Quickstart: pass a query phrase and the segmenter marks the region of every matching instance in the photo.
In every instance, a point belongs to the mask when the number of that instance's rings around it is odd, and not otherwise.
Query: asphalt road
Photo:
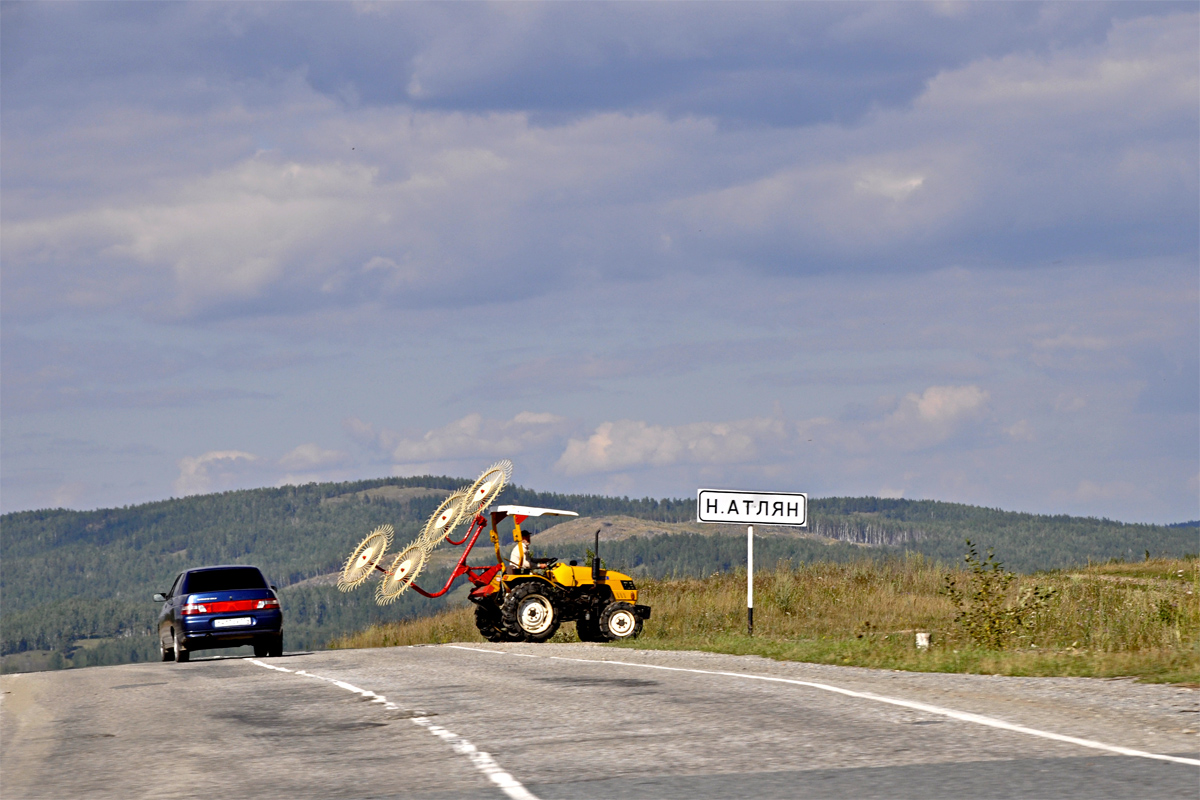
[[[916,674],[777,662],[757,658],[608,648],[590,645],[473,645],[303,653],[263,660],[221,658],[3,676],[0,709],[0,791],[4,798],[414,798],[810,798],[1200,798],[1200,691],[1119,681]]]

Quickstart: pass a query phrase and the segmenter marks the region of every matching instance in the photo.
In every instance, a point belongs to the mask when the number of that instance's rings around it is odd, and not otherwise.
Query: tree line
[[[353,547],[375,526],[393,524],[397,546],[413,539],[443,495],[391,499],[368,490],[390,487],[453,490],[468,481],[447,476],[419,476],[226,492],[95,511],[48,509],[0,516],[0,656],[28,653],[45,653],[45,666],[111,663],[158,658],[152,628],[159,608],[150,595],[166,589],[179,571],[200,565],[247,563],[259,566],[280,589],[286,616],[289,648],[317,648],[334,636],[374,623],[427,614],[462,594],[461,589],[436,602],[409,591],[393,606],[377,607],[366,588],[349,595],[304,580],[337,572]],[[1010,568],[1025,572],[1117,558],[1195,553],[1199,528],[1193,522],[1176,527],[1126,524],[1102,519],[1023,514],[950,503],[874,498],[822,498],[809,501],[809,535],[763,536],[757,558],[799,562],[894,554],[907,549],[950,564],[961,559],[964,537],[995,548]],[[744,536],[721,531],[711,537],[691,534],[636,537],[604,544],[601,554],[612,568],[643,576],[701,576],[745,564]],[[659,499],[547,493],[510,485],[496,502],[562,508],[593,517],[619,515],[659,522],[689,522],[695,520],[695,499]],[[545,554],[582,559],[576,547]],[[431,573],[420,582],[442,585]],[[547,518],[536,525],[541,530],[556,522]]]

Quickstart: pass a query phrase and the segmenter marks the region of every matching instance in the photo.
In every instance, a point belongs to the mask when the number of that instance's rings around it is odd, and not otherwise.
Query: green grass
[[[1037,676],[1136,677],[1144,681],[1200,684],[1200,563],[1194,558],[1111,563],[1018,577],[1009,589],[1012,600],[1034,585],[1055,590],[1046,608],[1003,649],[982,649],[955,623],[956,609],[944,591],[946,569],[917,555],[888,561],[867,560],[848,564],[818,562],[796,566],[785,564],[755,574],[755,636],[746,635],[745,571],[720,572],[707,578],[639,581],[640,601],[654,608],[639,640],[609,646],[647,649],[694,650],[765,656],[772,659],[904,670]],[[380,625],[331,642],[331,647],[368,647],[481,640],[473,625],[472,607],[465,607],[409,622]],[[926,651],[915,648],[915,632],[930,632],[933,644]],[[573,626],[567,624],[553,641],[575,641]],[[972,576],[967,570],[953,572],[959,586],[971,586]]]

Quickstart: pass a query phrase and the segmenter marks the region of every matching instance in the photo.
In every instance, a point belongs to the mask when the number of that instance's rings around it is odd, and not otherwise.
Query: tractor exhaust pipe
[[[594,582],[601,582],[601,562],[598,550],[598,546],[600,529],[597,529],[595,536],[595,544],[593,552],[592,571],[592,578]]]

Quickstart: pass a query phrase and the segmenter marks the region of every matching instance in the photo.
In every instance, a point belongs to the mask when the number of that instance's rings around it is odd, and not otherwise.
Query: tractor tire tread
[[[643,620],[635,615],[633,604],[622,601],[616,601],[608,604],[601,613],[599,619],[599,632],[608,641],[619,641],[636,639],[643,630]],[[618,615],[625,620],[633,619],[627,633],[612,627],[612,619]]]
[[[501,609],[501,621],[503,629],[511,637],[520,637],[509,640],[539,643],[548,640],[557,632],[562,620],[563,602],[559,592],[549,584],[538,581],[529,581],[517,585],[508,594]],[[540,594],[548,601],[553,611],[553,619],[547,629],[537,634],[529,634],[520,627],[518,616],[522,601],[534,594]]]

